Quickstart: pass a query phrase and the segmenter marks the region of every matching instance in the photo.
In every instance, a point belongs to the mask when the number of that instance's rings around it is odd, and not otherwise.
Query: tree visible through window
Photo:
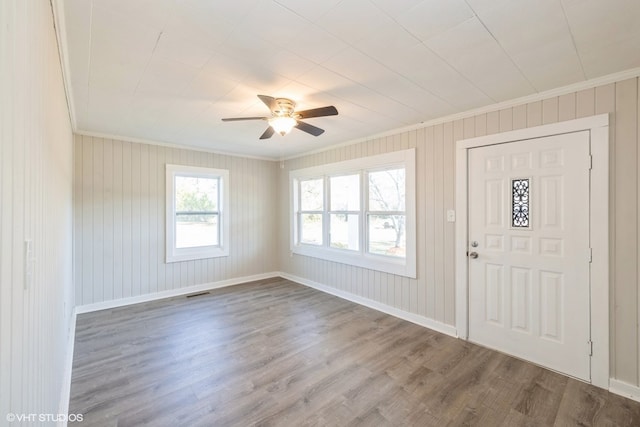
[[[390,153],[308,168],[291,172],[292,194],[292,252],[408,276],[415,277],[415,248],[416,244],[415,227],[415,150],[410,149]]]
[[[368,214],[369,228],[369,252],[372,253],[393,256],[404,257],[406,252],[405,224],[406,220],[405,209],[405,169],[401,168],[368,173],[369,193],[369,210]]]
[[[175,165],[166,165],[167,214],[166,235],[166,261],[170,262],[226,256],[229,254],[229,226],[228,199],[229,195],[228,186],[228,170]]]

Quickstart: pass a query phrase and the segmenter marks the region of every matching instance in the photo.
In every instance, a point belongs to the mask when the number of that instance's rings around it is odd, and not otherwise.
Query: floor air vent
[[[210,292],[199,292],[201,293],[191,294],[186,296],[186,298],[191,298],[200,296],[210,294]]]

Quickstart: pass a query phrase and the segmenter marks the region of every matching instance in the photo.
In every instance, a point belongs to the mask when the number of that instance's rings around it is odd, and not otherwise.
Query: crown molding
[[[219,155],[242,158],[266,161],[277,162],[279,158],[250,155],[234,152],[228,152],[217,150],[213,150],[203,147],[185,144],[180,144],[164,142],[112,134],[88,131],[84,130],[76,130],[74,133],[81,136],[87,136],[97,138],[117,140],[125,142],[152,145],[170,148],[196,151]]]
[[[66,26],[64,10],[64,0],[50,0],[51,7],[58,51],[59,60],[61,69],[68,110],[72,129],[75,133],[77,129],[77,124],[74,101],[70,76],[70,68],[69,64],[66,40],[67,40]]]
[[[576,92],[626,80],[627,79],[640,77],[640,67],[619,72],[607,75],[564,86],[498,103],[491,104],[462,112],[453,114],[407,126],[360,138],[320,148],[300,154],[279,158],[281,162],[319,153],[343,147],[403,133],[463,119],[486,113],[498,111],[503,109],[540,101],[550,98]]]

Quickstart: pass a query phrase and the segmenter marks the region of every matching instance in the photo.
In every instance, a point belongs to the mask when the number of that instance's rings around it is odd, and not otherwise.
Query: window
[[[530,228],[530,223],[529,188],[530,190],[529,181],[531,181],[528,178],[524,179],[512,179],[512,228]]]
[[[368,249],[370,253],[400,257],[405,257],[406,243],[405,225],[406,221],[405,204],[405,168],[399,168],[368,173],[369,205],[367,216],[369,231]]]
[[[416,277],[415,182],[415,151],[411,149],[299,170],[291,171],[290,176],[292,196],[291,217],[291,251],[298,254],[320,258],[410,277]]]
[[[324,203],[323,198],[323,179],[311,179],[309,180],[304,180],[300,182],[300,241],[306,244],[321,245],[323,232],[322,216]]]
[[[330,204],[329,219],[330,229],[329,231],[331,247],[357,251],[359,250],[360,206],[360,174],[350,174],[352,175],[335,176],[329,178],[330,188]]]
[[[228,194],[228,170],[172,165],[166,164],[166,173],[167,205],[166,226],[166,263],[171,262],[228,256],[229,252],[228,237],[229,233]]]

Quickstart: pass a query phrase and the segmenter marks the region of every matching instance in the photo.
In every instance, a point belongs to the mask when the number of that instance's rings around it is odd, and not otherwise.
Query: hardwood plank
[[[527,105],[526,104],[513,107],[513,128],[514,130],[518,129],[527,128]]]
[[[545,124],[555,123],[558,122],[559,116],[559,101],[558,97],[552,97],[554,98],[549,98],[542,101],[542,123]]]
[[[487,133],[487,115],[485,114],[475,115],[475,133],[472,137],[485,136]]]
[[[576,117],[579,118],[594,115],[595,111],[595,88],[590,88],[577,92],[576,97]]]
[[[443,215],[444,245],[444,309],[445,309],[443,323],[451,325],[455,324],[455,249],[455,223],[446,221],[446,211],[455,209],[455,184],[456,176],[455,172],[456,154],[456,149],[455,142],[464,138],[463,120],[458,120],[453,123],[452,129],[445,126],[445,130],[449,129],[449,132],[445,132],[444,161],[443,163],[445,171],[444,178],[444,197],[442,209]]]
[[[638,311],[638,269],[637,264],[640,253],[638,246],[639,217],[638,213],[639,189],[638,158],[639,154],[637,137],[638,103],[637,91],[638,87],[637,79],[630,79],[616,84],[615,167],[614,175],[616,194],[614,212],[616,226],[614,238],[614,248],[616,256],[612,267],[615,271],[614,296],[615,309],[614,314],[615,329],[614,344],[615,352],[613,356],[615,369],[613,377],[635,385],[638,380],[638,326],[636,318]]]
[[[92,189],[93,201],[93,212],[91,213],[93,220],[91,231],[93,235],[93,247],[91,251],[93,255],[91,261],[93,265],[93,276],[91,280],[93,299],[96,301],[104,301],[104,262],[105,258],[104,247],[105,238],[104,219],[105,192],[104,189],[104,165],[105,147],[104,140],[100,139],[101,143],[93,147],[93,157],[91,165],[91,172],[93,175],[93,185]],[[85,232],[89,231],[85,229]]]
[[[527,127],[531,127],[538,126],[542,124],[542,101],[538,101],[527,104]]]
[[[434,151],[434,205],[435,237],[433,245],[435,249],[435,293],[434,298],[435,314],[433,318],[438,321],[444,322],[445,318],[445,256],[444,252],[445,242],[445,232],[444,228],[445,216],[444,208],[445,198],[445,175],[446,175],[444,162],[445,140],[445,134],[451,133],[452,122],[449,122],[445,125],[436,125],[434,133],[435,140]],[[445,131],[449,128],[449,132]]]
[[[436,182],[435,166],[439,160],[436,159],[435,144],[435,127],[426,128],[425,135],[425,167],[426,171],[425,202],[426,217],[425,234],[425,240],[431,244],[426,244],[424,261],[426,272],[424,281],[426,289],[426,317],[435,318],[435,302],[436,276],[435,272],[436,258],[436,250],[435,245],[431,242],[435,242],[437,225],[435,220],[436,200],[435,196],[436,192],[435,180]]]
[[[508,108],[499,111],[499,132],[505,132],[513,130],[513,108]]]
[[[82,228],[85,220],[84,216],[85,214],[83,194],[84,192],[83,184],[81,179],[74,179],[74,191],[73,198],[76,207],[73,212],[74,218],[73,228],[74,238],[75,260],[74,265],[74,276],[78,282],[83,277],[83,244],[85,237],[82,232]],[[74,176],[78,177],[82,176],[83,170],[83,158],[84,160],[82,136],[74,135]],[[84,301],[83,296],[83,288],[80,286],[75,286],[75,300],[79,305]],[[0,173],[1,178],[5,184],[9,181]],[[0,227],[0,237],[2,237],[2,230]],[[0,250],[5,250],[1,245]],[[0,215],[3,211],[0,207]],[[2,188],[0,185],[0,192]],[[6,241],[6,239],[0,241]]]
[[[571,120],[576,118],[576,93],[570,93],[568,94],[562,95],[559,97],[558,106],[559,121]]]
[[[452,425],[508,426],[519,425],[604,425],[631,426],[640,424],[640,404],[531,364],[282,279],[278,278],[214,290],[195,298],[179,297],[80,315],[77,324],[70,413],[83,413],[85,426],[334,425],[412,425],[429,426]]]
[[[475,117],[471,117],[463,119],[463,138],[459,138],[461,139],[465,139],[474,137],[476,134],[476,121]]]
[[[417,280],[412,281],[411,292],[411,311],[425,317],[427,312],[426,291],[426,265],[425,261],[427,258],[426,239],[422,237],[427,234],[427,212],[426,203],[422,203],[416,202],[417,221],[416,225],[417,249],[416,255],[417,261]],[[412,140],[413,144],[416,148],[416,159],[417,163],[416,178],[416,194],[426,194],[426,186],[427,154],[425,130],[426,129],[422,128],[412,133]],[[372,293],[367,296],[372,299],[376,297]]]
[[[486,113],[486,134],[494,134],[500,132],[500,122],[499,124],[500,118],[499,111],[494,111]]]
[[[82,263],[82,276],[80,280],[88,285],[83,287],[81,292],[83,304],[94,302],[94,289],[92,284],[94,276],[92,263],[94,246],[93,219],[94,211],[93,206],[95,195],[92,169],[92,165],[94,156],[93,151],[94,146],[87,141],[88,137],[82,136],[82,200],[81,213],[82,223],[81,227],[82,245],[81,259],[78,262]]]

